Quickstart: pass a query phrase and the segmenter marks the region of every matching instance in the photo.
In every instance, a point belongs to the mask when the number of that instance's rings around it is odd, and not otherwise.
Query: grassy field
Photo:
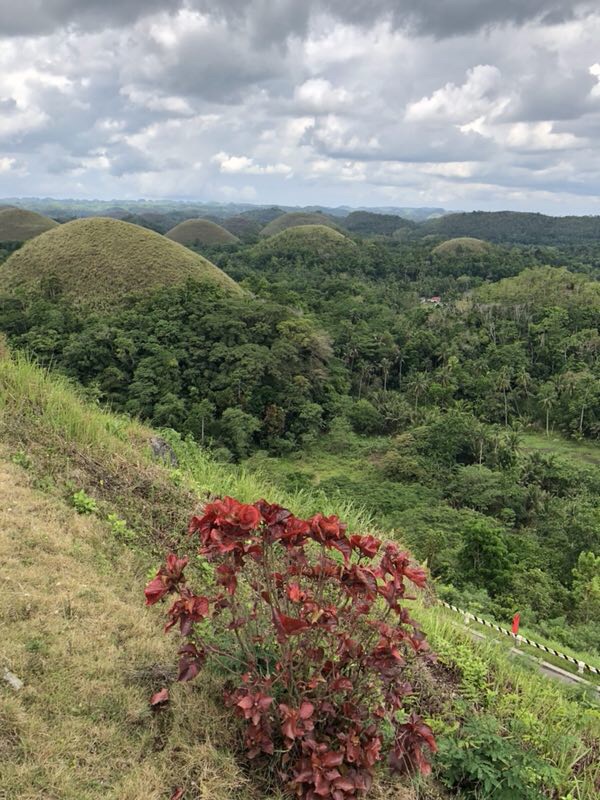
[[[177,243],[147,229],[111,218],[88,218],[73,221],[58,227],[27,243],[6,261],[0,273],[0,291],[11,292],[39,287],[41,281],[51,279],[57,281],[64,296],[77,304],[97,308],[112,307],[129,294],[148,294],[161,287],[183,283],[187,278],[214,283],[234,292],[241,291],[235,282],[208,260]]]
[[[594,466],[600,466],[600,444],[596,445],[591,442],[580,442],[551,434],[547,437],[543,434],[537,434],[527,433],[522,436],[522,449],[526,451],[532,451],[566,457],[583,464],[590,464]]]

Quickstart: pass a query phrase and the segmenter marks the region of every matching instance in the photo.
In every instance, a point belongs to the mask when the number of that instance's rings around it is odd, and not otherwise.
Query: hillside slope
[[[158,288],[182,283],[189,279],[212,282],[234,292],[241,291],[235,282],[211,262],[153,231],[111,218],[88,218],[76,220],[58,227],[29,242],[9,258],[0,271],[0,292],[32,291],[51,283],[53,293],[58,293],[77,304],[98,308],[115,306],[129,293],[148,294]]]
[[[47,231],[58,227],[58,223],[48,217],[42,215],[35,212],[23,209],[9,207],[0,210],[0,242],[23,242],[33,238]]]
[[[279,795],[251,786],[253,772],[235,758],[236,727],[218,699],[222,679],[212,673],[188,685],[173,684],[175,643],[161,635],[162,617],[154,610],[144,611],[141,593],[148,573],[167,544],[168,528],[179,529],[197,497],[207,493],[230,494],[248,500],[264,495],[304,514],[317,507],[330,514],[326,496],[318,491],[287,495],[273,490],[263,478],[243,468],[216,463],[193,443],[166,433],[180,462],[177,470],[151,462],[148,445],[150,430],[82,401],[66,382],[49,376],[22,359],[0,358],[0,554],[9,601],[0,607],[1,664],[25,683],[19,691],[0,681],[0,785],[11,800],[163,800],[179,785],[186,789],[185,800],[275,800]],[[577,790],[580,800],[594,800],[600,780],[597,756],[600,728],[597,712],[566,697],[561,689],[509,662],[501,653],[480,648],[432,607],[414,609],[439,655],[438,664],[410,674],[416,702],[435,726],[440,741],[455,742],[466,718],[494,718],[513,754],[532,749],[555,771],[539,797],[553,798]],[[406,781],[378,782],[369,796],[373,800],[410,800],[417,795]],[[79,487],[98,500],[98,512],[88,517],[77,516],[64,502]],[[147,697],[165,685],[170,687],[171,701],[167,710],[151,714]],[[453,798],[438,782],[421,786],[418,797]],[[365,529],[367,521],[349,507],[338,509],[354,529]],[[142,528],[147,514],[160,521],[160,508],[171,521]],[[128,523],[128,531],[106,522],[109,511]]]
[[[169,796],[176,781],[185,775],[187,786],[198,786],[197,798],[246,798],[245,779],[226,746],[233,741],[223,709],[212,699],[210,685],[175,686],[169,714],[152,714],[148,698],[172,680],[172,643],[157,633],[156,621],[141,603],[144,561],[112,538],[105,522],[78,515],[72,508],[33,489],[25,471],[6,461],[6,452],[0,452],[0,556],[5,576],[5,611],[0,617],[0,669],[10,669],[25,685],[16,692],[3,681],[0,687],[0,784],[11,799],[56,798],[63,800],[90,800],[101,797],[116,800],[158,800]]]

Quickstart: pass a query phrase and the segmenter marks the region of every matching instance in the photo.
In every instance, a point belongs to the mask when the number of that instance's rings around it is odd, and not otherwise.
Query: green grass
[[[467,631],[457,625],[446,610],[421,604],[415,614],[421,621],[433,648],[438,650],[440,661],[450,666],[461,682],[460,693],[469,695],[477,709],[491,713],[498,719],[509,735],[532,749],[559,771],[555,797],[572,800],[596,800],[600,783],[600,709],[585,699],[581,701],[582,692],[577,688],[572,689],[539,674],[535,665],[512,658],[492,641],[475,642]],[[472,677],[478,673],[473,667],[481,660],[487,668],[487,675],[483,689]]]
[[[97,501],[103,513],[117,512],[129,526],[137,530],[145,546],[161,554],[168,542],[183,532],[196,501],[190,490],[174,483],[168,471],[152,461],[149,445],[153,432],[134,420],[112,414],[82,400],[73,386],[63,378],[50,375],[21,356],[10,358],[0,353],[0,439],[21,462],[28,464],[36,484],[69,501],[75,492],[83,490]]]
[[[299,226],[314,225],[325,226],[337,230],[337,225],[331,218],[324,214],[303,212],[290,212],[282,215],[273,220],[264,227],[261,232],[260,236],[272,236],[290,228]]]
[[[256,461],[252,467],[243,465],[221,464],[215,461],[210,452],[197,446],[194,442],[182,440],[180,436],[172,432],[164,432],[164,436],[174,448],[179,464],[179,471],[191,484],[200,495],[211,494],[232,496],[244,502],[253,502],[261,498],[283,505],[298,515],[307,517],[319,512],[329,515],[335,513],[355,531],[365,531],[373,528],[374,524],[372,518],[361,505],[350,500],[341,501],[316,487],[286,490],[280,483],[273,480],[273,475],[259,466]]]
[[[600,670],[600,657],[589,653],[575,650],[524,626],[520,626],[519,633],[525,637],[591,665]],[[519,647],[520,651],[539,660],[546,661],[574,675],[579,675],[577,665],[534,647],[522,643]],[[489,642],[494,642],[507,653],[513,648],[517,646],[517,642],[512,638],[498,632],[493,629],[472,620],[471,627],[476,633],[483,635]],[[462,617],[448,609],[440,606],[440,614],[456,624],[462,624]],[[600,676],[586,670],[581,676],[590,683],[600,686]],[[506,622],[494,620],[490,615],[478,614],[485,619],[507,629],[511,628]],[[465,611],[470,611],[466,607]]]
[[[58,227],[58,223],[51,219],[35,212],[22,209],[10,208],[0,209],[0,242],[23,242],[33,238],[51,229]]]
[[[185,221],[175,226],[165,234],[166,237],[185,246],[198,245],[210,245],[233,244],[239,241],[237,237],[221,226],[209,220],[199,218]]]
[[[36,290],[43,281],[54,281],[66,299],[86,307],[103,308],[112,307],[128,294],[148,294],[161,287],[178,284],[190,279],[215,283],[234,292],[242,291],[233,280],[212,263],[182,246],[148,229],[110,218],[88,218],[76,220],[60,226],[27,243],[7,260],[0,271],[0,291],[11,292]]]
[[[531,452],[538,452],[546,454],[552,454],[571,459],[584,465],[600,466],[600,445],[589,442],[580,442],[552,434],[549,435],[528,433],[522,436],[522,449]]]

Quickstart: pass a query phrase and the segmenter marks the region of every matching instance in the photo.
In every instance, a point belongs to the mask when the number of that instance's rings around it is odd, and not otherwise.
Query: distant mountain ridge
[[[440,207],[407,207],[385,206],[377,207],[344,205],[333,207],[322,205],[299,205],[203,202],[187,200],[149,200],[141,199],[132,201],[120,200],[87,200],[26,197],[1,199],[0,203],[27,209],[51,215],[55,214],[62,215],[69,213],[75,216],[112,216],[123,219],[123,215],[150,212],[174,213],[183,218],[214,216],[223,219],[239,215],[247,215],[251,218],[266,222],[274,218],[273,210],[282,213],[298,212],[305,213],[322,213],[342,218],[353,212],[361,211],[379,214],[392,215],[419,222],[454,213]]]

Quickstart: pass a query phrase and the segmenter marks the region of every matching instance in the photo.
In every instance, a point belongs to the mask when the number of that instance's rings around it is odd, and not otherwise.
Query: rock
[[[178,461],[174,450],[170,444],[160,437],[155,436],[150,439],[150,444],[154,458],[161,461],[170,463],[174,467],[178,467]]]
[[[19,691],[23,688],[24,684],[15,674],[11,672],[7,669],[5,669],[3,674],[3,678],[15,691]]]

